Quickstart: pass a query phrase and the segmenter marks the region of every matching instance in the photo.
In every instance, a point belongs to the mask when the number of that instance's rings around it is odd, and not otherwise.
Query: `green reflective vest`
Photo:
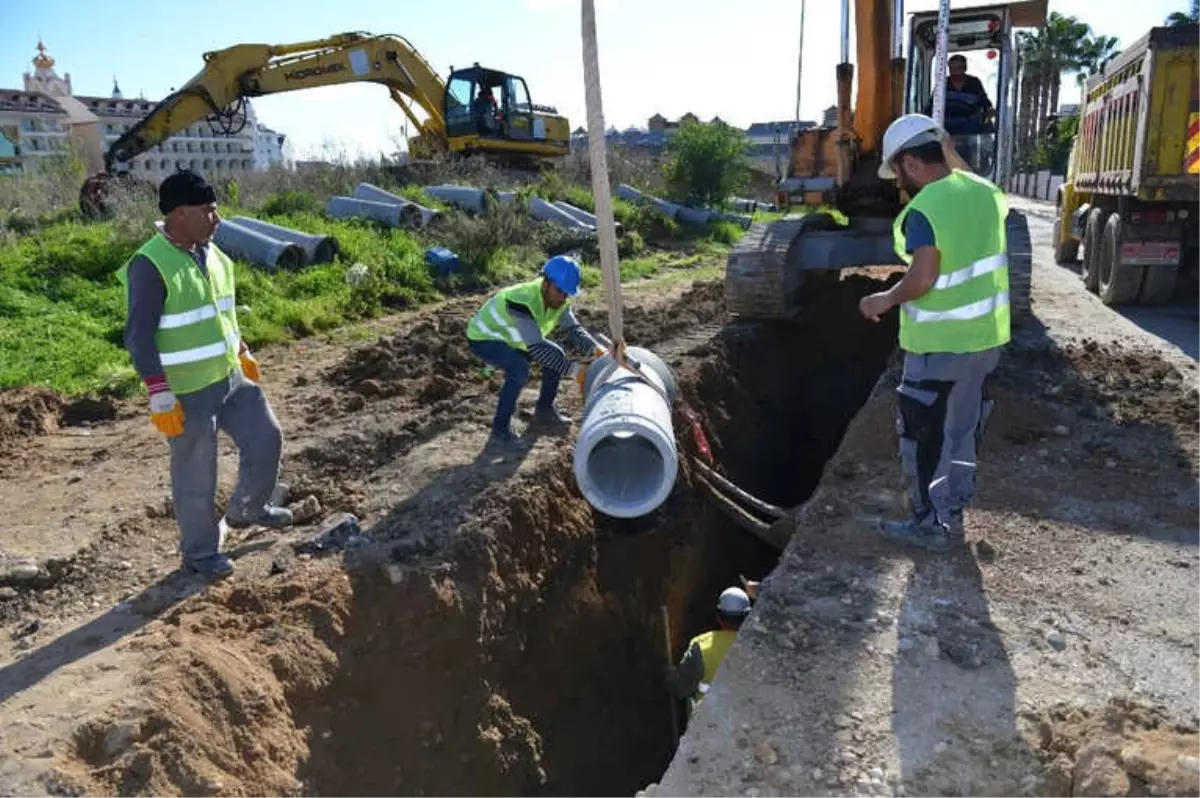
[[[557,309],[545,307],[542,292],[542,276],[502,289],[490,298],[477,312],[468,325],[467,339],[480,341],[497,340],[524,352],[527,348],[507,307],[509,301],[528,307],[533,315],[543,337],[547,337],[555,327],[568,306],[566,302]]]
[[[196,392],[225,378],[237,367],[240,333],[236,317],[234,264],[215,244],[208,245],[207,278],[191,256],[173,245],[160,232],[144,244],[135,254],[144,256],[154,264],[162,278],[166,289],[163,311],[154,340],[172,393],[183,394]],[[133,257],[118,270],[117,275],[128,296],[128,269]]]
[[[904,220],[910,210],[921,210],[933,229],[940,258],[939,275],[932,289],[920,298],[903,304],[900,316],[900,346],[905,351],[919,354],[976,352],[1003,345],[1010,340],[1009,286],[1005,224],[1007,208],[1004,192],[982,177],[955,169],[949,175],[922,188],[895,220],[893,230],[895,251],[908,264],[913,258],[905,251]]]
[[[695,710],[703,696],[709,689],[723,660],[736,638],[737,630],[718,629],[700,634],[691,640],[688,646],[689,650],[693,644],[699,646],[704,666],[704,673],[697,693],[689,699],[688,706],[689,716]]]

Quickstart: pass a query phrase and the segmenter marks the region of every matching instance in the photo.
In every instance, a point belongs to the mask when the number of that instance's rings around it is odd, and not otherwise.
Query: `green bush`
[[[263,215],[276,215],[319,211],[320,204],[311,192],[299,190],[286,190],[269,195],[262,203],[259,210]]]
[[[677,201],[706,206],[721,206],[749,180],[749,164],[746,152],[747,139],[742,131],[720,123],[685,124],[676,136],[668,140],[666,150],[668,161],[664,168],[664,174],[671,197]]]

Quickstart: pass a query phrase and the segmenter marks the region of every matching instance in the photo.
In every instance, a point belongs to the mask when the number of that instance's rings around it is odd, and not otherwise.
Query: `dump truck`
[[[1200,24],[1153,28],[1086,82],[1079,114],[1079,128],[1073,143],[1066,178],[1057,193],[1054,235],[1056,261],[1066,264],[1077,262],[1082,247],[1081,273],[1085,286],[1107,305],[1162,304],[1170,300],[1182,275],[1196,279],[1200,263],[1200,212],[1200,79],[1197,74]]]

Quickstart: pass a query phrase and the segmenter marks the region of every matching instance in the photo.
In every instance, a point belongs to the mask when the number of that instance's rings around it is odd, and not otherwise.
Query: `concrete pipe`
[[[335,237],[326,235],[309,234],[260,220],[237,215],[230,220],[242,227],[259,232],[272,238],[297,244],[304,249],[307,263],[331,263],[339,251],[339,243]]]
[[[466,186],[448,185],[439,185],[424,187],[425,193],[438,200],[454,206],[477,212],[484,212],[486,203],[485,190]]]
[[[562,201],[554,201],[554,206],[571,216],[578,221],[592,228],[597,228],[597,223],[595,215],[583,209]],[[615,222],[615,228],[618,234],[623,233],[623,225],[619,222]]]
[[[413,205],[400,205],[348,197],[336,196],[329,200],[326,207],[326,214],[333,218],[354,218],[369,219],[396,227],[418,227],[421,223],[420,211]]]
[[[617,364],[606,354],[590,367],[585,387],[586,402],[579,434],[574,449],[573,471],[582,494],[591,505],[604,514],[619,518],[635,518],[647,515],[659,507],[672,492],[678,472],[678,458],[673,429],[671,408],[676,394],[675,377],[664,362],[650,351],[636,347],[628,347],[628,356],[642,364],[644,374],[655,386],[648,385],[642,378]]]
[[[534,219],[551,222],[568,228],[595,234],[594,227],[578,220],[555,205],[539,197],[531,196],[528,201],[527,206],[530,214]]]
[[[292,270],[301,268],[305,263],[306,254],[303,248],[295,243],[280,240],[240,225],[230,220],[225,220],[218,226],[214,236],[215,243],[227,254],[234,258],[243,260],[253,264],[274,269]]]
[[[356,186],[353,197],[357,199],[414,207],[419,211],[423,228],[438,220],[442,214],[439,210],[425,207],[368,183],[363,182]]]

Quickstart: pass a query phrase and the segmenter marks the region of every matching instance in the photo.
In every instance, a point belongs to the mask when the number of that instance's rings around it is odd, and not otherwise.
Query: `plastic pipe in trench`
[[[609,354],[599,358],[590,367],[585,385],[585,409],[574,451],[573,471],[582,494],[591,505],[606,515],[619,518],[635,518],[647,515],[659,507],[672,492],[678,472],[678,456],[673,429],[671,409],[676,393],[675,378],[668,366],[650,351],[637,347],[628,347],[628,358],[642,364],[641,377],[616,363]]]

